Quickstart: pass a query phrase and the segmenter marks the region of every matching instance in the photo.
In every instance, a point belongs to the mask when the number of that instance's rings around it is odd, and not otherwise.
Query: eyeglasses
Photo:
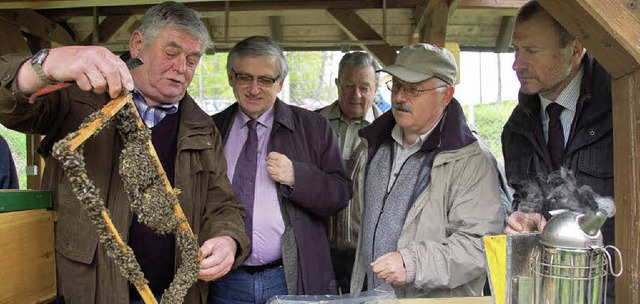
[[[258,86],[265,88],[271,87],[279,78],[279,76],[273,78],[265,76],[261,76],[257,77],[257,78],[251,75],[243,73],[238,73],[234,71],[233,71],[236,82],[241,85],[250,85],[253,83],[254,79],[257,81]]]
[[[407,96],[412,97],[417,97],[423,93],[441,88],[447,87],[449,85],[442,85],[431,88],[424,89],[420,89],[410,85],[395,81],[391,80],[386,82],[386,86],[392,93],[397,94],[400,90],[402,88]]]

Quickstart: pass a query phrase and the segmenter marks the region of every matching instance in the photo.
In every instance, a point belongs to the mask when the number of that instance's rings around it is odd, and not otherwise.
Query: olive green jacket
[[[128,284],[99,242],[96,230],[71,189],[71,185],[58,162],[50,156],[51,145],[71,132],[77,130],[85,117],[101,108],[109,100],[109,96],[80,91],[76,85],[38,98],[34,104],[29,104],[27,98],[17,91],[14,79],[21,64],[29,56],[8,55],[0,57],[0,122],[7,127],[21,132],[46,135],[38,150],[45,158],[46,163],[42,183],[43,188],[53,192],[53,206],[57,219],[55,226],[55,241],[58,293],[65,298],[66,303],[129,303]],[[236,240],[238,247],[234,268],[244,260],[250,249],[249,242],[244,229],[244,208],[236,202],[234,194],[226,175],[226,163],[220,136],[210,117],[199,108],[189,96],[185,96],[180,102],[180,115],[175,168],[175,187],[181,190],[178,196],[180,204],[189,223],[201,244],[208,239],[218,236],[229,236]],[[87,174],[100,191],[99,195],[109,210],[113,223],[126,243],[132,216],[129,201],[123,189],[123,183],[118,171],[122,141],[114,126],[110,125],[85,143],[84,148]],[[207,283],[199,280],[189,291],[184,303],[206,303]]]

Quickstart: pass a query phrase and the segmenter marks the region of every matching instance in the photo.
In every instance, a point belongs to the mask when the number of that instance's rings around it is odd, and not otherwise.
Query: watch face
[[[42,49],[33,56],[32,61],[33,64],[38,64],[40,65],[44,60],[48,54],[48,49]]]

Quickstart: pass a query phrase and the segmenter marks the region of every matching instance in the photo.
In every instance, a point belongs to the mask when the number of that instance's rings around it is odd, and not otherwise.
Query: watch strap
[[[39,62],[31,61],[32,67],[40,80],[48,85],[52,85],[57,83],[56,82],[47,77],[44,72],[41,64],[44,60],[44,59]]]

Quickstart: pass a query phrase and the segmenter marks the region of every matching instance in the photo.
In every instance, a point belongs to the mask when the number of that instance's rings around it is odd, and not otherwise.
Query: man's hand
[[[210,239],[205,242],[200,249],[204,258],[200,263],[200,270],[198,276],[199,279],[206,281],[210,281],[215,280],[227,274],[230,270],[234,262],[237,248],[235,240],[228,236],[222,236]]]
[[[65,46],[51,49],[42,66],[43,73],[50,79],[57,82],[74,81],[81,90],[94,92],[100,94],[108,91],[111,98],[116,98],[124,89],[133,91],[134,85],[133,80],[126,65],[120,58],[104,47],[94,46]],[[37,76],[31,65],[30,61],[26,61],[21,67],[17,80],[19,90],[26,95],[30,95],[44,86]]]
[[[527,232],[538,231],[542,231],[546,224],[546,220],[542,214],[538,213],[525,213],[520,211],[516,211],[509,216],[507,220],[507,226],[505,230],[506,234],[510,234]]]
[[[293,166],[291,160],[286,156],[277,152],[270,152],[267,157],[267,170],[271,178],[275,181],[288,186],[293,186],[295,183],[295,178]]]
[[[401,254],[397,251],[388,253],[380,257],[370,264],[375,275],[384,280],[388,283],[396,285],[402,285],[406,284],[406,271]]]

